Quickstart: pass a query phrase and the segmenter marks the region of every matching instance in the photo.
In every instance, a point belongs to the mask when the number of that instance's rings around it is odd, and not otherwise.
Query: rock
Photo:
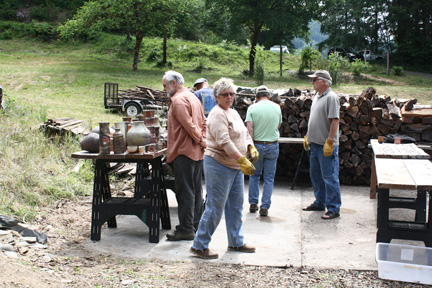
[[[36,237],[22,237],[22,240],[26,241],[28,243],[36,243]]]
[[[8,244],[0,244],[0,250],[4,251],[8,251],[11,252],[15,251],[14,247],[12,245]]]
[[[30,244],[28,242],[22,241],[17,243],[16,242],[15,247],[19,248],[26,247],[28,247]]]
[[[8,257],[12,258],[16,258],[18,257],[18,253],[9,251],[5,251],[4,254]]]
[[[20,222],[17,219],[8,217],[3,215],[0,215],[0,227],[3,227],[10,228],[14,226]]]

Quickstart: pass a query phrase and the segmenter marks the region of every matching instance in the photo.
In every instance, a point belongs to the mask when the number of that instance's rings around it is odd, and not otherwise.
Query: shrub
[[[350,63],[352,74],[356,76],[360,76],[360,74],[365,72],[369,71],[370,66],[367,61],[366,63],[360,59],[355,59],[355,61]]]
[[[335,54],[330,54],[328,58],[329,64],[329,72],[333,80],[332,83],[335,86],[337,86],[339,81],[339,76],[342,72],[344,68],[348,66],[349,64],[348,60],[337,53],[333,53]]]
[[[301,74],[303,73],[305,68],[309,68],[310,71],[312,68],[312,62],[320,58],[321,56],[318,50],[316,50],[311,47],[308,47],[301,50],[301,63],[299,69],[299,73]]]
[[[392,69],[392,73],[393,71],[394,75],[398,76],[402,76],[403,74],[403,67],[401,66],[393,66]]]
[[[53,40],[57,38],[56,28],[50,24],[46,22],[37,22],[33,20],[31,23],[31,29],[33,36],[40,39],[44,41],[48,41]]]

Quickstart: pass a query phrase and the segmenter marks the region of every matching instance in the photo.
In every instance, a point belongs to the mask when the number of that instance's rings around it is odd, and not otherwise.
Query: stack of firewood
[[[75,136],[81,134],[85,131],[84,122],[83,120],[76,120],[73,118],[60,118],[56,119],[48,119],[48,121],[40,125],[39,129],[46,132],[51,135],[63,135],[69,133]]]
[[[372,151],[368,146],[370,139],[376,139],[379,135],[398,134],[406,135],[422,142],[432,142],[432,117],[416,117],[416,113],[421,114],[415,107],[416,100],[400,100],[394,101],[388,96],[377,96],[374,87],[369,87],[360,95],[339,95],[340,103],[340,146],[339,150],[340,170],[340,182],[344,184],[369,184],[370,178],[370,170],[372,158]],[[299,97],[282,97],[280,102],[283,120],[280,130],[281,137],[288,137],[301,138],[306,134],[312,100],[312,95],[303,91]],[[277,176],[292,178],[296,170],[302,149],[302,145],[286,144],[281,144],[277,168]],[[237,96],[235,108],[239,111],[240,115],[244,114],[251,101],[250,97]],[[432,115],[432,111],[428,111],[429,115]]]
[[[169,99],[166,93],[166,92],[155,89],[150,88],[136,85],[136,88],[124,90],[119,90],[119,96],[125,98],[145,98],[151,100],[154,104],[159,105],[166,105]]]

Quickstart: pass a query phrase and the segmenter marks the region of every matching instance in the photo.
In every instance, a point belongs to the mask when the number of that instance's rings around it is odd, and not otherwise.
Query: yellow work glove
[[[307,141],[307,136],[304,136],[304,140],[303,144],[305,152],[306,151],[310,151],[310,142]]]
[[[236,161],[239,165],[240,163],[241,170],[243,174],[251,176],[255,173],[256,170],[254,166],[246,157],[247,156],[242,156]]]
[[[256,147],[252,145],[248,145],[248,150],[246,154],[247,159],[253,163],[255,163],[259,158],[259,153],[256,148]]]
[[[327,157],[332,155],[333,151],[333,141],[327,138],[326,141],[325,146],[324,144],[323,151],[324,157]]]

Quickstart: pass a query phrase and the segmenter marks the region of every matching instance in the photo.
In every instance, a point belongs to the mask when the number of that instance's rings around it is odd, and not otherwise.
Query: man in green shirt
[[[250,106],[247,111],[246,120],[248,130],[253,139],[255,146],[259,153],[259,160],[255,163],[256,173],[249,178],[249,194],[250,212],[255,212],[258,210],[259,192],[259,183],[261,175],[263,175],[264,182],[260,208],[259,212],[260,216],[267,216],[271,203],[271,198],[274,182],[274,178],[276,170],[276,165],[279,153],[279,146],[278,142],[279,136],[279,129],[282,122],[281,110],[279,105],[270,100],[270,92],[266,86],[259,86],[256,91],[256,103]]]

